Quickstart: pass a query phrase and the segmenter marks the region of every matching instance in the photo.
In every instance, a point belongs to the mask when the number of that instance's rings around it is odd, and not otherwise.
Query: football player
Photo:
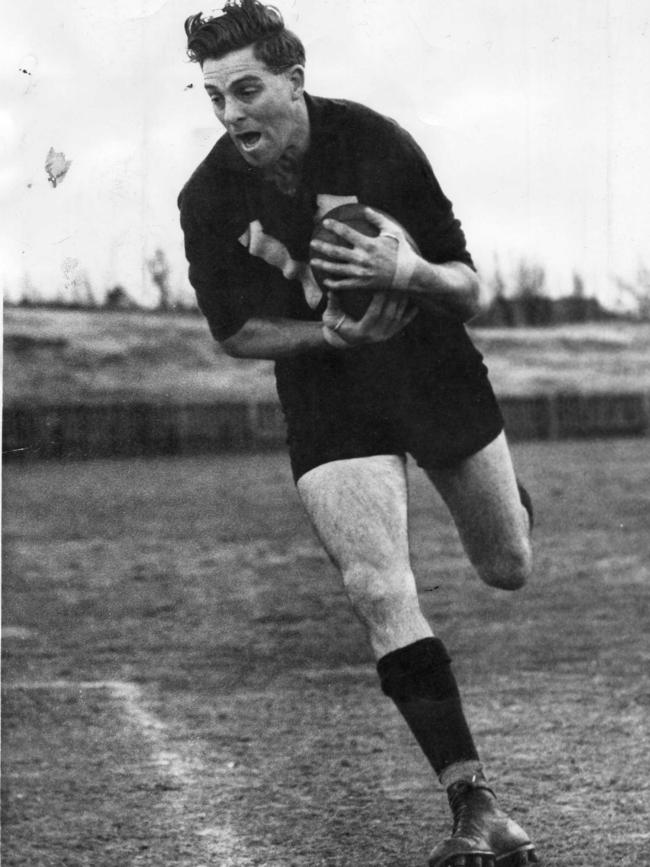
[[[323,545],[341,573],[343,584],[376,657],[381,688],[396,704],[448,794],[454,827],[430,854],[430,867],[512,867],[537,860],[529,836],[502,811],[486,777],[464,713],[449,654],[420,609],[408,546],[406,457],[409,453],[426,472],[449,508],[469,559],[484,582],[499,589],[516,590],[530,574],[532,508],[515,475],[499,410],[481,357],[463,326],[477,311],[478,279],[461,227],[422,150],[398,124],[360,104],[312,96],[305,91],[305,52],[299,39],[285,28],[280,12],[255,0],[232,0],[215,17],[193,16],[185,22],[189,58],[200,64],[206,93],[225,132],[182,189],[179,202],[190,279],[215,339],[233,357],[274,359],[278,392],[287,423],[290,460],[299,495]],[[311,240],[315,224],[335,206],[357,203],[366,206],[362,216],[378,230],[373,238],[337,221],[324,222],[340,243]],[[357,318],[343,312],[342,292],[373,292],[367,311]]]

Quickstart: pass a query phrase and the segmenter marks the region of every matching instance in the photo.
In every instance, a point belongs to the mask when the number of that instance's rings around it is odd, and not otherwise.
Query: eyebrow
[[[259,77],[253,74],[246,74],[241,77],[234,80],[229,84],[229,88],[248,82],[257,82],[260,80]],[[221,91],[216,86],[206,82],[204,85],[206,91],[218,93]]]

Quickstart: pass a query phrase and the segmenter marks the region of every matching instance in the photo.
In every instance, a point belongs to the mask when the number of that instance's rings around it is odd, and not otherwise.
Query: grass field
[[[46,464],[4,468],[4,864],[10,867],[162,865],[400,867],[422,864],[429,848],[447,828],[447,808],[397,712],[381,694],[361,629],[350,614],[334,573],[303,516],[282,454],[263,456]],[[537,503],[537,574],[527,589],[510,595],[482,587],[467,567],[442,506],[419,472],[411,473],[412,551],[424,608],[451,651],[477,741],[503,803],[534,835],[546,867],[636,867],[650,863],[648,721],[650,688],[648,641],[650,474],[646,440],[524,444],[515,449],[516,462]]]
[[[271,362],[228,358],[215,344],[202,317],[194,315],[50,310],[4,309],[4,403],[76,403],[150,400],[158,402],[199,402],[223,399],[272,399],[276,396]],[[615,322],[533,329],[473,329],[473,337],[486,359],[498,395],[528,395],[567,391],[612,392],[633,391],[650,392],[650,323]]]

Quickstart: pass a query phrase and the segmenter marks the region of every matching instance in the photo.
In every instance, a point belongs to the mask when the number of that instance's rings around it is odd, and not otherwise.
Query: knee
[[[419,609],[414,577],[410,574],[399,577],[394,571],[385,571],[364,566],[358,566],[346,570],[343,574],[344,587],[356,615],[368,626],[386,624],[396,617],[401,617],[406,611]]]
[[[511,591],[520,589],[527,583],[532,571],[532,551],[528,542],[523,542],[518,546],[510,548],[506,551],[501,551],[489,560],[478,564],[478,573],[482,580],[491,587]]]

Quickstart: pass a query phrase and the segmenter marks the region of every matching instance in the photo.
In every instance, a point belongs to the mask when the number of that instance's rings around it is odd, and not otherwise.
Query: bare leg
[[[393,699],[437,773],[461,762],[465,771],[471,765],[471,774],[481,768],[477,753],[463,713],[456,683],[450,668],[450,659],[441,641],[435,638],[419,607],[415,580],[410,566],[407,526],[407,485],[404,460],[396,456],[384,455],[324,464],[307,473],[298,482],[299,492],[324,545],[341,574],[354,610],[366,628],[376,658],[383,691]]]
[[[476,867],[493,867],[497,856],[507,865],[518,863],[533,847],[525,833],[502,813],[482,776],[480,762],[462,710],[460,698],[444,645],[434,637],[420,610],[409,555],[407,524],[407,486],[404,461],[396,456],[386,455],[322,464],[298,479],[298,491],[322,542],[339,571],[354,609],[366,628],[377,660],[383,691],[393,699],[443,784],[449,787],[450,802],[456,816],[454,831],[434,849],[429,862],[430,867],[445,867],[470,862]],[[504,439],[452,472],[430,474],[454,515],[464,546],[483,578],[499,586],[517,586],[529,565],[528,530]]]
[[[330,462],[314,468],[299,479],[297,485],[302,501],[325,548],[342,575],[344,586],[356,613],[366,628],[372,648],[377,659],[398,648],[433,634],[420,610],[415,581],[410,564],[407,525],[407,484],[404,460],[395,455],[382,455],[372,457]]]
[[[486,447],[457,466],[451,469],[428,471],[429,476],[446,503],[457,526],[461,540],[470,560],[481,578],[489,585],[503,589],[514,590],[522,587],[531,573],[532,563],[528,514],[521,503],[515,475],[505,436],[503,433]]]

